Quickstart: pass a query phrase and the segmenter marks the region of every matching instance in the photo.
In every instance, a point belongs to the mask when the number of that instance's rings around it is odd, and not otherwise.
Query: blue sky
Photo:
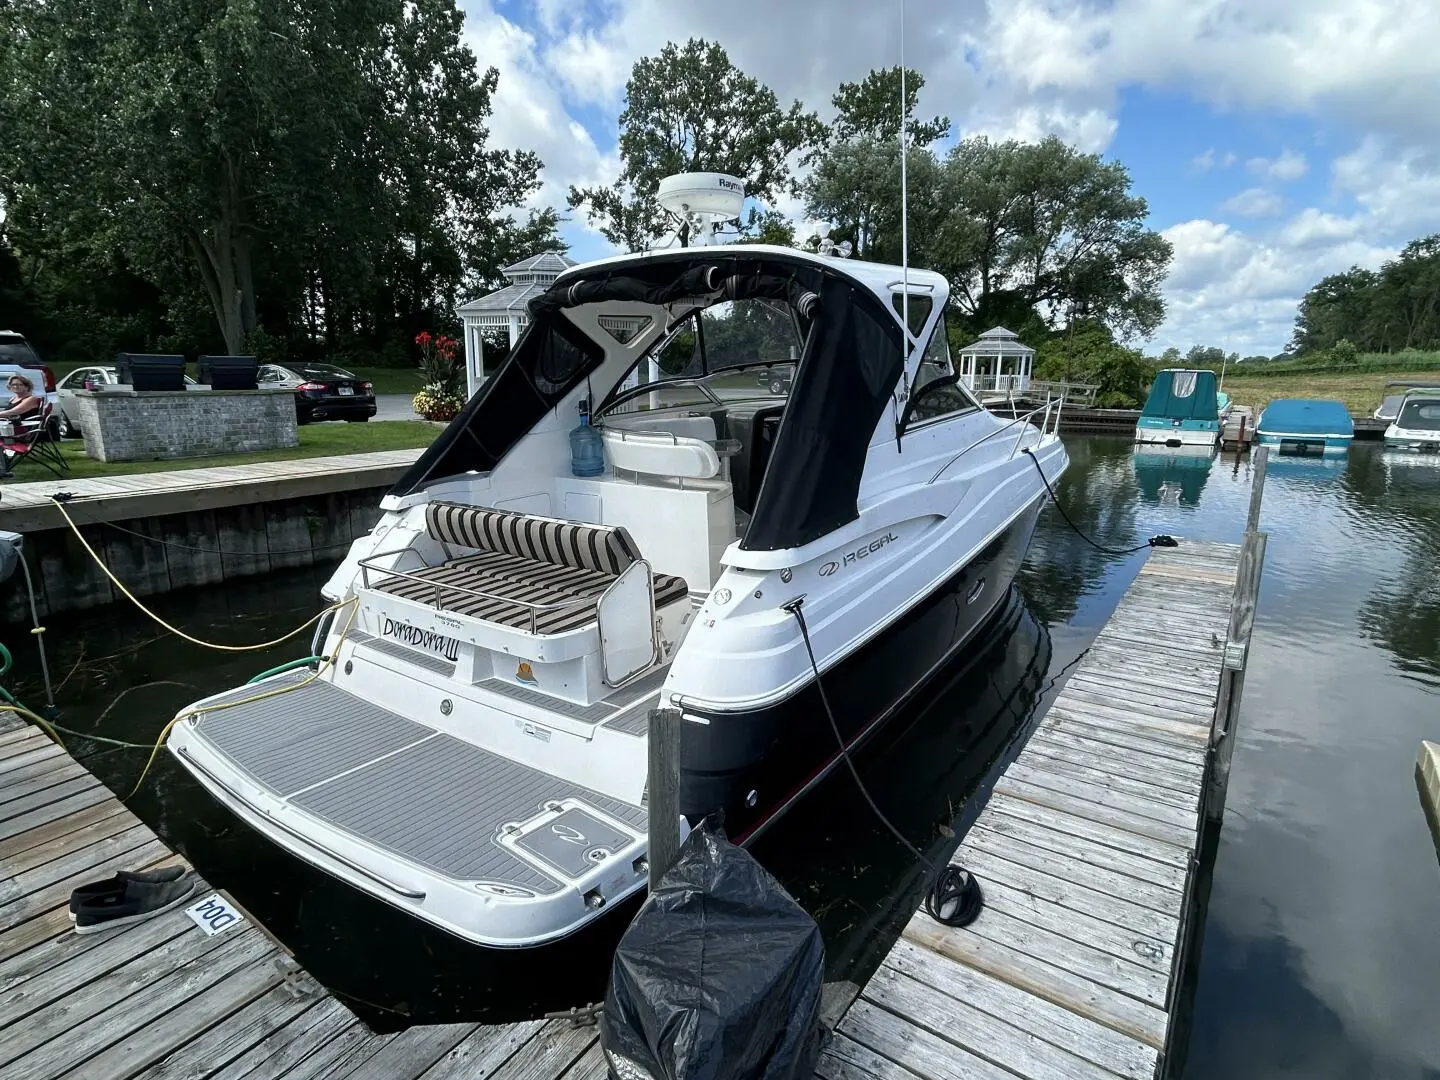
[[[1440,0],[1040,0],[906,0],[906,61],[928,75],[920,109],[951,115],[958,133],[1035,139],[1050,134],[1123,162],[1177,254],[1166,288],[1169,316],[1148,348],[1209,343],[1244,352],[1275,353],[1287,343],[1298,297],[1319,277],[1355,264],[1377,266],[1407,241],[1440,228]],[[481,62],[502,72],[491,132],[497,144],[535,149],[547,165],[537,202],[562,208],[567,186],[611,181],[618,170],[615,143],[625,80],[635,60],[692,35],[720,41],[740,68],[826,115],[834,87],[898,60],[900,0],[584,0],[464,0],[469,41]],[[609,246],[581,220],[569,221],[563,232],[576,258],[609,254]]]

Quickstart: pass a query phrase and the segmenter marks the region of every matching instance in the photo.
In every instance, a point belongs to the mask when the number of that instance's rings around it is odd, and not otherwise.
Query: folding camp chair
[[[59,479],[70,476],[68,462],[60,451],[58,441],[52,438],[51,414],[52,406],[47,402],[37,414],[11,422],[15,428],[15,435],[0,436],[0,447],[4,450],[5,463],[13,475],[27,462],[44,468]]]

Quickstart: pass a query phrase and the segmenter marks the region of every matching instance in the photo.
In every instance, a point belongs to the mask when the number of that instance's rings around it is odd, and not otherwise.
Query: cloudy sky
[[[1035,138],[1051,133],[1124,163],[1176,254],[1167,287],[1170,317],[1149,348],[1213,344],[1246,353],[1279,351],[1288,340],[1298,297],[1321,276],[1357,264],[1376,267],[1407,241],[1440,229],[1440,1],[1422,0],[906,0],[906,61],[928,77],[920,108],[951,115],[958,133]],[[827,118],[834,87],[899,61],[900,0],[464,0],[469,40],[481,62],[502,72],[491,131],[497,144],[534,149],[547,165],[538,202],[563,207],[568,184],[606,182],[617,174],[616,122],[632,62],[671,41],[697,35],[723,43],[736,65],[770,85],[784,101],[798,97]],[[606,254],[610,249],[581,219],[566,223],[564,235],[579,259]]]

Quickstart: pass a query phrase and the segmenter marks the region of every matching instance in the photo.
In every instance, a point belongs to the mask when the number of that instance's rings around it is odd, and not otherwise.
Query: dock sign
[[[186,909],[186,913],[207,936],[213,936],[246,920],[244,914],[230,905],[216,893]]]

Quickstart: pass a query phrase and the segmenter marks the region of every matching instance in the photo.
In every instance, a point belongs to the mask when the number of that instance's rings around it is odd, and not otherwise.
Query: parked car
[[[59,436],[61,426],[55,414],[57,399],[55,376],[49,367],[43,364],[39,356],[20,333],[12,331],[0,331],[0,388],[12,374],[22,374],[34,383],[37,390],[43,393],[52,408],[51,425],[52,438]]]
[[[76,390],[88,388],[97,389],[106,385],[119,385],[118,369],[114,366],[98,365],[75,369],[61,378],[56,385],[56,400],[54,416],[58,425],[58,435],[63,438],[79,437],[82,433],[77,420],[77,413],[74,406],[74,395]],[[187,388],[197,385],[194,379],[186,373],[184,378]]]
[[[262,388],[292,388],[296,393],[297,423],[304,424],[320,420],[342,419],[351,422],[365,422],[376,414],[377,408],[372,383],[361,379],[345,369],[325,364],[308,364],[289,366],[266,364],[259,368],[257,379]]]

